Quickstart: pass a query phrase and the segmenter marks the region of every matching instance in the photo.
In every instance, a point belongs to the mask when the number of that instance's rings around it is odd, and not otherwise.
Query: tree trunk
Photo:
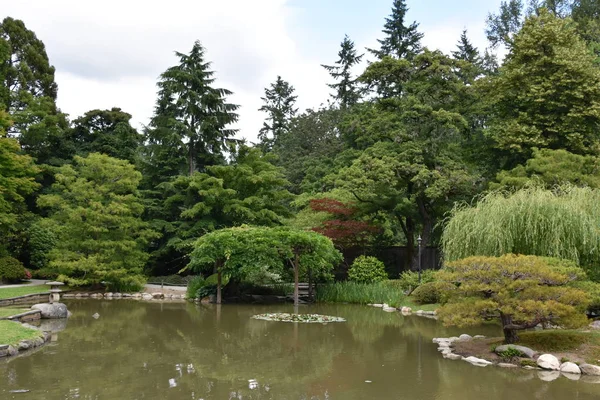
[[[298,253],[295,254],[294,263],[294,305],[296,308],[299,304],[299,257]]]
[[[192,138],[190,138],[189,146],[188,159],[189,175],[192,176],[195,170],[195,150],[194,143]]]
[[[313,295],[312,278],[312,271],[309,267],[308,269],[308,295],[310,300],[313,300]]]
[[[501,312],[500,316],[504,334],[505,338],[505,344],[512,344],[516,343],[519,339],[517,332],[517,330],[513,329],[505,328],[513,324],[512,319],[512,315],[502,314]]]
[[[222,273],[220,269],[219,270],[217,273],[217,293],[216,304],[221,304],[222,300],[221,286],[222,282]]]

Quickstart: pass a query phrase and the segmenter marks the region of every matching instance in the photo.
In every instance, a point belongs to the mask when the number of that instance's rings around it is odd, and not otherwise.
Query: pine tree
[[[264,151],[270,151],[280,138],[283,135],[289,131],[291,121],[298,109],[294,107],[297,98],[294,94],[295,88],[289,83],[278,76],[275,82],[270,85],[270,88],[265,88],[265,96],[260,98],[265,104],[258,110],[268,114],[267,118],[259,132],[258,138],[261,140],[261,145]]]
[[[456,60],[460,61],[458,74],[466,85],[474,82],[476,78],[484,72],[482,59],[477,48],[469,41],[466,29],[461,34],[457,47],[457,50],[452,52],[453,58]]]
[[[415,22],[408,26],[405,25],[405,19],[408,8],[405,0],[394,0],[391,15],[387,18],[382,32],[387,36],[383,39],[378,39],[380,46],[380,50],[370,49],[367,50],[382,60],[385,56],[391,56],[400,59],[406,58],[411,59],[421,51],[421,46],[420,42],[424,35],[418,31],[418,24]]]
[[[178,140],[177,146],[185,149],[187,161],[187,168],[190,175],[206,166],[222,162],[225,148],[237,131],[228,126],[237,121],[239,115],[234,112],[240,107],[227,102],[226,97],[232,94],[230,90],[212,87],[215,81],[214,71],[210,70],[211,63],[205,60],[205,49],[197,40],[189,54],[175,53],[180,60],[179,64],[168,69],[161,75],[158,83],[159,96],[155,113],[150,126],[170,136],[163,145],[173,146]],[[177,138],[175,142],[173,135]]]
[[[328,86],[337,92],[332,96],[344,109],[357,103],[360,98],[360,94],[357,85],[357,79],[352,77],[352,69],[355,65],[361,62],[363,55],[358,55],[353,43],[346,34],[341,44],[341,48],[338,53],[339,59],[332,66],[322,65],[338,83],[328,84]]]

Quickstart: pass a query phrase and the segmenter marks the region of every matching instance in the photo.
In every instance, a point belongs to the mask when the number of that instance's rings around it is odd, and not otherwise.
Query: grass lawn
[[[0,318],[3,317],[7,317],[19,314],[28,311],[32,311],[28,309],[27,309],[7,308],[3,307],[1,308],[0,309]]]
[[[35,286],[30,286],[18,287],[10,288],[12,287],[4,288],[0,288],[0,299],[10,298],[30,294],[49,292],[50,287],[46,285],[37,285]]]
[[[0,323],[0,344],[5,344],[14,345],[18,344],[22,340],[30,340],[35,339],[41,336],[41,332],[35,329],[28,328],[24,327],[21,323],[9,321],[2,320]]]

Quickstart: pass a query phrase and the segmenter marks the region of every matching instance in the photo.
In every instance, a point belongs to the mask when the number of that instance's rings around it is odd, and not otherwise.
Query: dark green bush
[[[18,260],[10,256],[0,257],[0,281],[9,282],[17,282],[25,278],[25,269],[22,263]]]
[[[373,283],[383,281],[388,279],[384,264],[376,258],[369,256],[359,256],[353,263],[348,272],[348,276],[349,280],[358,283]]]
[[[420,286],[412,292],[411,296],[417,304],[432,304],[443,303],[445,298],[445,293],[455,288],[455,286],[449,283],[443,282],[428,282]]]
[[[29,262],[29,266],[34,269],[39,269],[46,268],[49,263],[48,253],[56,246],[56,236],[51,230],[43,226],[39,223],[35,223],[30,226],[27,233],[28,239]]]
[[[209,283],[207,283],[204,277],[200,275],[193,277],[193,279],[188,283],[187,290],[187,297],[192,299],[197,297],[198,290],[204,287],[209,286]]]
[[[33,278],[38,279],[56,280],[59,274],[56,270],[49,268],[42,268],[38,270],[33,270],[31,271],[32,275]]]
[[[419,275],[417,271],[405,271],[400,275],[399,279],[395,281],[400,288],[404,291],[409,293],[415,290],[419,285],[435,281],[436,270],[423,270],[421,273],[421,283],[419,283],[418,275]]]

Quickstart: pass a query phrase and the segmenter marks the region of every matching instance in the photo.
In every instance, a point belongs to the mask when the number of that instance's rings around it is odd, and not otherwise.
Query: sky
[[[217,85],[235,92],[228,100],[241,106],[239,111],[238,136],[254,141],[266,115],[258,111],[265,88],[280,75],[295,87],[299,110],[317,107],[327,101],[330,91],[326,84],[332,81],[321,65],[335,63],[341,40],[347,33],[361,53],[365,47],[376,47],[386,17],[391,13],[392,0],[87,0],[22,0],[9,2],[4,0],[0,12],[0,17],[9,16],[21,20],[45,43],[51,64],[55,66],[58,88],[58,106],[73,119],[92,109],[107,109],[118,107],[132,115],[132,125],[140,129],[152,117],[156,96],[156,83],[160,73],[178,62],[175,51],[186,53],[190,51],[195,40],[200,40],[207,50],[207,57],[216,73]],[[499,9],[500,0],[408,0],[408,22],[417,21],[424,35],[423,44],[431,49],[439,49],[447,53],[453,50],[463,29],[467,29],[471,41],[482,50],[487,46],[484,32],[486,15]]]

